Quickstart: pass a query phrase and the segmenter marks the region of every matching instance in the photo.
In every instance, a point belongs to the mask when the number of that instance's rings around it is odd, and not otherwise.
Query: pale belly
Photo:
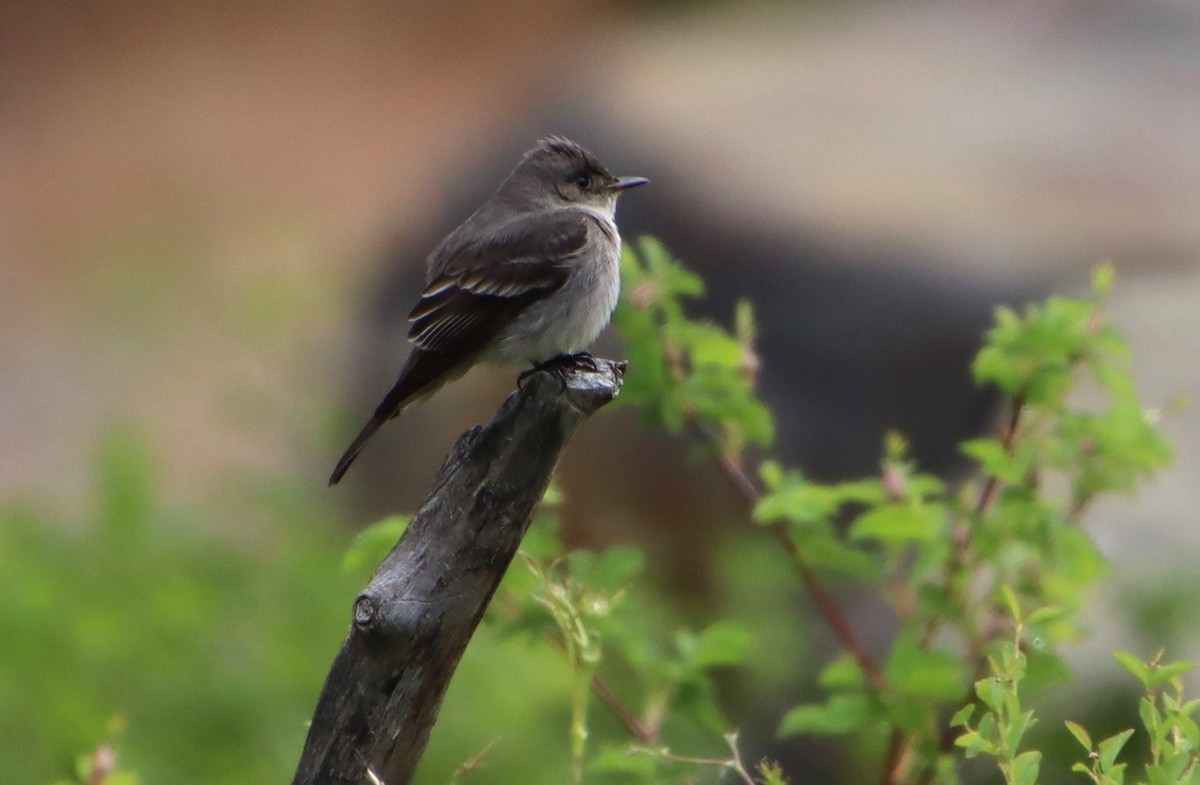
[[[605,237],[604,250],[600,259],[575,271],[562,288],[546,299],[532,305],[504,329],[485,357],[488,361],[506,364],[530,364],[544,361],[563,354],[571,354],[585,350],[606,326],[618,301],[620,284],[619,260],[620,242],[608,242]]]

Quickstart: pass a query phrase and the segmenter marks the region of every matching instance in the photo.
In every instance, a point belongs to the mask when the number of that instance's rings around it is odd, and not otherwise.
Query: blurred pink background
[[[407,307],[426,253],[540,134],[575,134],[615,170],[649,176],[654,185],[622,201],[625,232],[652,231],[721,285],[714,318],[727,319],[729,298],[766,288],[779,302],[762,302],[769,391],[786,418],[782,450],[804,465],[832,455],[826,475],[872,469],[868,458],[837,463],[839,435],[856,428],[864,457],[875,454],[887,425],[946,425],[945,446],[987,414],[934,381],[892,393],[880,374],[906,384],[932,366],[965,388],[965,362],[996,302],[1084,289],[1089,267],[1111,259],[1120,273],[1113,314],[1130,336],[1149,404],[1200,391],[1195,338],[1200,331],[1200,6],[1182,0],[1145,4],[1081,2],[652,5],[560,1],[507,4],[240,4],[224,7],[142,2],[91,5],[5,4],[0,18],[0,495],[45,499],[69,513],[85,498],[95,440],[116,422],[133,422],[148,434],[161,460],[162,484],[179,500],[230,512],[229,482],[246,474],[320,486],[338,453],[388,385],[406,351],[402,328],[379,330],[381,309]],[[330,503],[373,512],[415,506],[453,436],[490,415],[512,383],[510,370],[481,370],[387,433]],[[563,471],[575,494],[672,507],[706,477],[682,461],[683,448],[637,430],[628,411],[589,425]],[[1136,504],[1097,512],[1105,547],[1141,556],[1148,571],[1165,552],[1195,559],[1194,511],[1200,504],[1200,432],[1194,412],[1167,415],[1179,463]],[[824,396],[860,407],[830,413],[802,385],[858,357],[863,364]],[[821,308],[846,321],[832,344],[800,318]],[[668,462],[651,488],[636,486],[631,453]],[[737,252],[706,258],[709,238],[726,237]],[[618,509],[608,527],[633,526]],[[836,298],[818,287],[823,275],[833,280]],[[717,489],[694,504],[722,504]],[[625,443],[621,458],[597,450]]]

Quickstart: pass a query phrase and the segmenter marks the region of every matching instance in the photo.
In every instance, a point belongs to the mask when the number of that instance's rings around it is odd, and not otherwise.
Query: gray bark
[[[584,418],[614,398],[620,387],[625,365],[597,359],[595,371],[578,367],[560,374],[536,372],[522,389],[510,395],[488,427],[475,427],[459,438],[436,477],[426,501],[353,606],[353,619],[348,636],[334,661],[317,704],[293,785],[368,782],[367,769],[389,785],[408,785],[423,752],[450,679],[497,586],[519,546],[569,435]]]

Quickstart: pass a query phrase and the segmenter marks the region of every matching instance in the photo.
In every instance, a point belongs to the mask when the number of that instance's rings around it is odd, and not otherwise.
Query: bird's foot
[[[566,374],[571,371],[581,369],[596,373],[599,369],[594,358],[589,352],[584,351],[572,354],[562,354],[541,362],[535,363],[533,367],[522,372],[518,378],[518,389],[523,389],[526,381],[530,376],[539,373],[549,373],[555,376],[559,380],[562,390],[566,390]]]

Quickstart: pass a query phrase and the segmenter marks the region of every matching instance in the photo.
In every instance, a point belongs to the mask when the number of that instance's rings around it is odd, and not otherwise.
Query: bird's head
[[[570,140],[556,135],[540,140],[536,147],[526,153],[504,186],[523,199],[544,206],[576,206],[589,208],[611,216],[614,212],[617,197],[627,189],[646,184],[648,180],[642,177],[614,176],[589,152]]]

